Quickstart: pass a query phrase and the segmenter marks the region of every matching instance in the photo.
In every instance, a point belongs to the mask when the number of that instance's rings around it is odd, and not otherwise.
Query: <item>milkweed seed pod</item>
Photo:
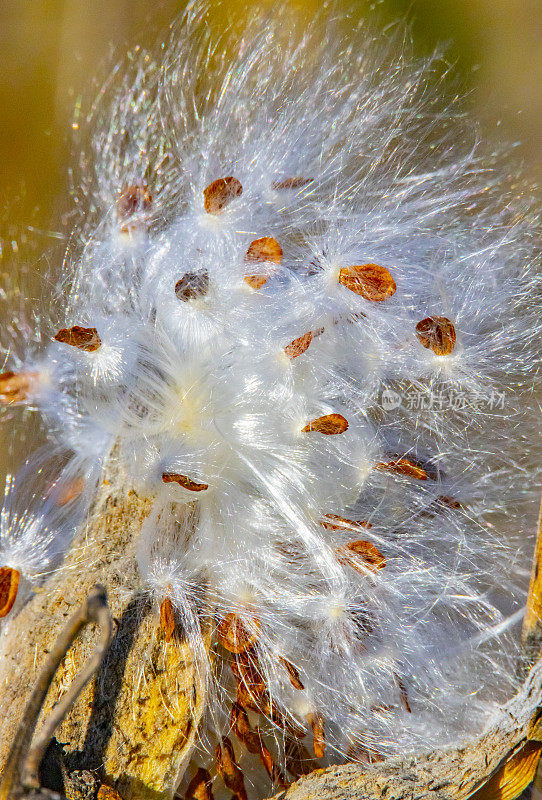
[[[67,297],[30,343],[6,341],[0,393],[12,429],[33,413],[41,414],[50,441],[14,480],[2,518],[0,542],[1,752],[4,758],[38,670],[68,611],[97,580],[106,586],[118,630],[100,671],[56,734],[73,769],[95,770],[127,800],[134,797],[261,798],[285,789],[293,799],[310,790],[322,766],[342,798],[348,781],[410,752],[432,764],[428,751],[475,741],[520,689],[520,632],[533,547],[537,453],[533,451],[540,329],[536,202],[497,154],[484,152],[456,100],[446,103],[436,89],[439,61],[417,62],[390,33],[313,27],[286,33],[285,16],[261,17],[229,43],[209,41],[206,6],[193,2],[158,56],[137,51],[87,115],[92,134],[75,191],[84,215],[66,256],[55,296]],[[93,642],[88,631],[63,663],[45,710],[63,695]],[[485,766],[495,767],[504,754],[493,748]],[[531,676],[531,702],[541,687]]]

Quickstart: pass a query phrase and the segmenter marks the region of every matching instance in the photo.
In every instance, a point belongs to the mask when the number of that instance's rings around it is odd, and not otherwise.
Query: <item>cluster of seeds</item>
[[[122,465],[123,480],[153,503],[136,544],[138,571],[158,613],[157,635],[168,649],[188,640],[207,685],[208,711],[183,792],[188,800],[211,800],[215,769],[228,790],[243,800],[258,769],[279,787],[325,763],[341,760],[373,761],[393,753],[457,740],[483,722],[513,689],[513,623],[524,600],[528,518],[519,502],[533,468],[519,457],[533,379],[537,326],[527,304],[536,286],[530,228],[534,220],[527,198],[507,191],[471,150],[454,150],[448,134],[455,113],[432,100],[425,66],[382,58],[374,41],[330,55],[309,36],[298,46],[271,48],[264,34],[246,34],[238,64],[221,63],[217,92],[199,93],[198,77],[207,73],[209,48],[185,51],[199,22],[192,3],[182,45],[173,42],[163,69],[142,57],[134,86],[125,80],[98,125],[81,188],[91,207],[82,227],[81,247],[66,258],[69,299],[61,323],[41,331],[42,349],[12,347],[0,380],[0,402],[39,410],[50,434],[49,462],[41,452],[7,494],[0,535],[0,615],[10,621],[51,569],[60,569],[77,523],[87,518],[112,452]],[[30,508],[21,508],[31,475],[40,475]],[[467,401],[461,409],[449,400],[457,394]],[[213,630],[211,654],[202,631]],[[493,400],[507,394],[502,414]]]

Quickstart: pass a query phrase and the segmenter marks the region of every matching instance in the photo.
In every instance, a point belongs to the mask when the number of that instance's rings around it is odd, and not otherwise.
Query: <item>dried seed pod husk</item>
[[[396,291],[396,284],[390,272],[386,268],[376,264],[370,263],[369,264],[359,265],[342,268],[339,274],[339,283],[351,291],[369,301],[376,302],[380,302],[385,300],[392,296]]]
[[[334,514],[326,514],[319,520],[319,524],[327,530],[353,530],[368,529],[372,528],[372,524],[366,520],[358,521],[353,520]]]
[[[207,213],[214,214],[219,213],[231,203],[234,199],[242,194],[243,189],[239,180],[232,176],[218,179],[214,181],[205,188],[203,192],[204,198],[204,208]]]
[[[318,432],[327,435],[343,434],[348,429],[349,424],[345,417],[337,413],[327,414],[310,421],[307,425],[302,428],[302,432]]]
[[[286,355],[291,359],[293,359],[299,356],[307,350],[310,345],[314,335],[309,330],[309,332],[295,339],[288,345],[284,349]]]
[[[250,620],[250,630],[237,613],[231,612],[217,625],[217,635],[219,641],[225,649],[235,654],[240,654],[251,648],[257,639],[258,635],[256,630],[259,626],[258,620],[254,619]]]
[[[139,185],[132,185],[123,190],[117,201],[116,207],[119,220],[124,221],[137,214],[148,210],[152,204],[152,196],[145,184]]]
[[[175,283],[175,293],[178,299],[184,302],[202,297],[208,293],[210,280],[209,279],[209,273],[205,270],[199,270],[197,271],[187,272]]]
[[[449,355],[453,352],[456,342],[456,333],[454,324],[447,318],[443,316],[431,316],[425,318],[416,324],[416,336],[424,348],[428,349],[432,349],[437,356],[444,356]]]
[[[233,746],[229,738],[223,737],[220,744],[217,745],[215,752],[217,769],[227,787],[239,796],[240,800],[247,800],[247,796],[244,784],[244,779],[243,774],[236,761]]]
[[[201,767],[197,769],[196,773],[189,783],[185,793],[184,800],[214,800],[214,796],[212,790],[212,779],[210,773],[205,769]]]
[[[305,178],[301,176],[292,177],[283,179],[277,181],[273,181],[271,185],[274,190],[288,190],[301,188],[313,182],[314,178]]]
[[[170,483],[174,482],[191,492],[198,492],[208,490],[208,484],[196,482],[187,476],[182,474],[165,472],[161,474],[163,483]]]
[[[86,352],[93,352],[99,349],[101,345],[101,339],[96,328],[87,328],[76,325],[66,329],[60,329],[54,337],[56,341],[69,345]]]
[[[307,719],[311,727],[313,734],[313,748],[316,758],[323,758],[325,753],[325,737],[323,717],[319,713],[312,712],[307,715]]]
[[[304,686],[300,678],[299,672],[295,666],[289,661],[285,657],[280,657],[280,661],[285,667],[288,673],[290,681],[293,687],[299,690],[304,690]]]
[[[387,560],[374,545],[367,541],[359,540],[340,547],[335,551],[337,559],[343,564],[350,566],[362,574],[368,569],[372,571],[377,571],[385,566]]]
[[[535,664],[518,694],[507,703],[491,724],[481,733],[460,741],[454,747],[450,746],[424,753],[412,753],[384,759],[378,754],[367,763],[350,763],[318,769],[317,763],[304,777],[276,796],[275,800],[344,800],[379,800],[384,797],[418,800],[513,800],[533,778],[542,742],[542,727],[540,721],[540,706],[542,702],[542,659]],[[348,754],[350,761],[357,760],[353,751]]]
[[[19,571],[11,567],[2,567],[0,570],[0,618],[5,617],[11,610],[16,600],[17,596],[20,578]]]
[[[542,742],[529,741],[509,758],[495,774],[476,792],[471,796],[472,800],[515,800],[515,798],[528,796],[522,794],[535,778],[542,753]],[[536,781],[533,787],[532,799],[537,798]]]
[[[39,380],[39,374],[35,372],[26,372],[16,373],[12,371],[0,372],[0,403],[6,405],[26,401]]]
[[[138,569],[137,551],[141,530],[154,500],[138,494],[126,480],[114,455],[108,465],[101,490],[86,522],[82,526],[64,560],[64,568],[46,577],[43,590],[30,597],[6,630],[2,643],[2,673],[5,680],[0,698],[0,770],[47,655],[72,612],[81,605],[96,581],[107,586],[110,610],[118,629],[99,669],[98,678],[88,684],[55,734],[63,744],[67,759],[87,769],[99,771],[103,781],[116,787],[123,800],[166,800],[172,797],[194,746],[206,698],[206,686],[202,666],[188,639],[177,642],[175,647],[165,647],[156,625],[156,614]],[[74,644],[59,667],[43,707],[44,718],[48,716],[96,647],[96,634],[90,625]],[[185,503],[181,511],[187,531],[197,526],[198,503]],[[206,654],[210,651],[212,629],[206,618],[202,620],[202,648]],[[118,575],[126,577],[124,587],[119,586]]]
[[[118,792],[113,788],[105,784],[101,784],[98,790],[97,796],[97,800],[122,800],[122,799]]]
[[[160,606],[160,628],[163,634],[165,642],[170,642],[174,634],[176,625],[175,618],[174,608],[170,598],[166,597],[162,602]]]
[[[380,471],[389,472],[399,475],[419,480],[427,480],[429,476],[426,470],[409,459],[405,457],[401,457],[385,462],[380,462],[375,465],[375,469]]]

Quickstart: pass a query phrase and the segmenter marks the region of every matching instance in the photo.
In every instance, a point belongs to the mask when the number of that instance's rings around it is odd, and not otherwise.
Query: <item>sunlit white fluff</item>
[[[497,157],[479,155],[456,108],[434,98],[430,85],[432,65],[412,62],[384,37],[360,31],[321,37],[320,21],[302,38],[280,34],[282,21],[254,23],[231,51],[242,55],[208,63],[204,5],[192,3],[163,56],[162,70],[145,54],[96,114],[96,128],[81,187],[90,203],[78,247],[68,255],[64,285],[71,288],[65,323],[96,327],[102,343],[94,353],[55,343],[19,362],[39,365],[48,387],[31,398],[93,485],[114,443],[132,486],[156,498],[136,548],[141,578],[157,604],[172,600],[211,689],[206,738],[227,733],[235,686],[229,669],[207,661],[203,630],[210,625],[220,640],[220,626],[233,612],[254,640],[250,653],[284,722],[262,721],[282,764],[289,724],[308,729],[307,714],[322,716],[331,762],[364,752],[383,755],[457,740],[477,729],[514,688],[514,643],[505,618],[516,618],[525,596],[533,460],[520,454],[529,443],[529,396],[536,373],[536,344],[541,326],[530,311],[536,286],[532,199],[503,181]],[[389,271],[398,289],[385,300],[366,299],[340,283],[341,268],[374,263]],[[437,355],[416,337],[416,323],[432,314],[452,319],[458,336],[452,354]],[[244,190],[219,213],[205,213],[202,193],[213,181],[234,175]],[[117,202],[127,187],[146,184],[153,204],[128,220],[119,218]],[[245,258],[252,241],[272,236],[282,247],[282,261],[256,265]],[[344,559],[344,547],[359,539],[378,549],[387,561],[382,569]],[[340,413],[349,428],[335,435],[301,431],[311,420]],[[191,273],[207,275],[202,295],[181,299],[176,292],[177,281]],[[284,348],[311,331],[310,345],[293,359]],[[256,289],[243,279],[264,269],[267,283]],[[350,527],[323,525],[329,514],[354,520]],[[408,459],[419,475],[388,468],[399,459]],[[294,687],[284,663],[295,666],[304,688]],[[204,489],[163,479],[178,473]],[[196,88],[213,65],[208,94]],[[388,409],[381,399],[390,390],[400,401]],[[33,553],[28,531],[19,541]],[[277,184],[306,178],[293,188]]]

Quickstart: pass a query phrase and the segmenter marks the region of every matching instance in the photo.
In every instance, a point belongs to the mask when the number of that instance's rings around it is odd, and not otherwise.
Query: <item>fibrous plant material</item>
[[[540,322],[533,308],[537,295],[536,206],[517,179],[508,187],[497,159],[465,144],[471,131],[455,101],[447,105],[431,86],[433,61],[418,63],[396,43],[359,31],[321,36],[321,19],[300,37],[278,16],[275,28],[259,17],[223,59],[207,38],[205,5],[193,1],[158,58],[136,51],[125,75],[92,107],[93,139],[81,158],[79,239],[74,235],[54,294],[39,303],[53,310],[34,332],[19,308],[9,310],[0,387],[6,430],[15,439],[33,414],[40,414],[49,441],[7,485],[0,527],[0,762],[4,759],[35,676],[66,615],[97,580],[106,586],[119,627],[103,665],[57,732],[73,773],[93,771],[123,798],[222,798],[228,793],[257,800],[274,792],[354,797],[409,785],[407,752],[421,797],[458,770],[455,796],[472,789],[537,730],[531,718],[540,685],[521,686],[520,624],[527,595],[537,457],[531,453]],[[62,662],[43,712],[47,715],[83,663],[89,639],[84,636]],[[529,610],[536,615],[537,587],[530,593]],[[52,306],[69,288],[66,308]]]

